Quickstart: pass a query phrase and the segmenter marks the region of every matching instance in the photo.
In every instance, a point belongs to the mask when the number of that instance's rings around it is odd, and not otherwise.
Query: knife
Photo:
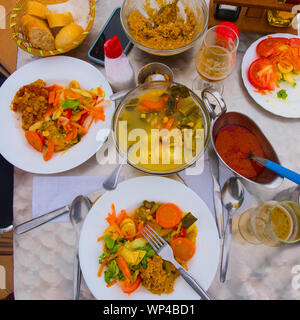
[[[62,215],[69,213],[71,206],[71,204],[67,204],[67,205],[45,214],[18,225],[14,227],[14,232],[17,234],[22,234],[29,231],[50,221]],[[88,198],[91,202],[93,204],[102,196],[105,191],[106,190],[102,189],[95,192],[91,193],[87,195]]]
[[[210,144],[208,148],[208,153],[210,169],[212,177],[213,183],[213,194],[215,213],[216,224],[217,226],[219,237],[221,240],[223,237],[224,226],[224,222],[223,207],[221,197],[221,190],[219,182],[219,160],[211,144]]]

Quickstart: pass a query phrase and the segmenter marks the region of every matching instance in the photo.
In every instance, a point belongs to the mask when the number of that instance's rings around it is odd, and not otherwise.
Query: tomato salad
[[[294,38],[272,37],[271,36],[261,41],[256,48],[256,53],[260,57],[251,63],[248,72],[248,77],[251,84],[263,94],[265,94],[263,90],[272,91],[280,87],[279,83],[283,81],[289,83],[294,87],[296,86],[295,79],[296,75],[300,74],[300,38]],[[281,93],[278,98],[287,97]]]

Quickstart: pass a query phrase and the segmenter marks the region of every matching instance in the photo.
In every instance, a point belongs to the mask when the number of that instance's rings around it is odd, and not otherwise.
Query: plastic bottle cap
[[[104,52],[106,57],[113,59],[118,58],[123,52],[123,50],[119,39],[118,36],[114,36],[113,38],[106,41],[104,45]]]
[[[232,39],[234,42],[235,40],[237,35],[238,38],[239,34],[239,31],[236,25],[231,22],[225,21],[221,23],[217,26],[216,33],[217,33],[219,38],[228,39]],[[222,26],[225,26],[225,28],[222,28]],[[230,30],[231,28],[234,32],[233,32]],[[226,28],[227,26],[228,28]],[[228,29],[229,27],[230,29]]]

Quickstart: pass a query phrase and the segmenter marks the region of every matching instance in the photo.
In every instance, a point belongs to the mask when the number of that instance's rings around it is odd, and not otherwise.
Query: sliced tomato
[[[278,77],[278,75],[276,69],[270,61],[266,58],[260,58],[256,60],[250,65],[248,72],[248,77],[250,82],[255,88],[265,90],[274,90]]]
[[[290,38],[289,41],[289,45],[292,47],[300,47],[300,38]]]
[[[139,277],[135,280],[137,281],[132,282],[129,280],[125,280],[118,283],[124,293],[129,294],[131,294],[133,292],[140,286],[141,282],[141,278]]]
[[[283,49],[288,49],[289,41],[289,39],[285,38],[278,38],[268,37],[260,42],[257,46],[256,49],[257,54],[261,57],[269,57],[272,55],[280,53]]]

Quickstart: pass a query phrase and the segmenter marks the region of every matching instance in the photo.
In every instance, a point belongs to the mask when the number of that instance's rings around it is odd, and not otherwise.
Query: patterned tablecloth
[[[46,224],[23,235],[14,235],[14,290],[16,299],[72,299],[73,258],[74,252],[75,236],[71,224],[66,222],[55,222]],[[246,244],[237,235],[233,241],[229,268],[226,283],[220,284],[218,272],[209,290],[209,294],[216,299],[300,299],[300,286],[294,277],[297,267],[300,263],[300,251],[298,245],[275,248]],[[263,109],[252,100],[247,93],[242,82],[240,69],[241,61],[246,48],[260,36],[251,34],[242,34],[235,69],[231,76],[224,81],[224,96],[229,111],[238,111],[246,114],[256,121],[275,148],[283,164],[300,173],[300,129],[299,120],[284,119],[271,114]],[[129,58],[135,70],[150,62],[156,61],[165,63],[173,69],[176,81],[191,87],[196,73],[194,66],[194,59],[199,43],[196,47],[181,55],[170,57],[158,57],[147,54],[134,47],[129,54]],[[16,225],[32,218],[32,187],[33,175],[15,168],[14,213],[14,224]],[[69,55],[88,61],[87,52],[111,13],[116,6],[121,5],[122,1],[118,0],[111,1],[101,0],[97,2],[95,23],[91,32],[79,48],[69,53]],[[94,156],[89,161],[74,169],[58,175],[64,176],[93,175],[106,175],[114,167],[100,166]],[[271,199],[275,193],[247,185],[248,189],[261,200]],[[36,58],[22,51],[18,52],[18,68]],[[139,171],[127,166],[124,171],[125,178],[141,175]],[[81,294],[81,299],[94,299],[83,282]],[[276,192],[294,185],[286,180]],[[103,67],[95,66],[104,73]]]

